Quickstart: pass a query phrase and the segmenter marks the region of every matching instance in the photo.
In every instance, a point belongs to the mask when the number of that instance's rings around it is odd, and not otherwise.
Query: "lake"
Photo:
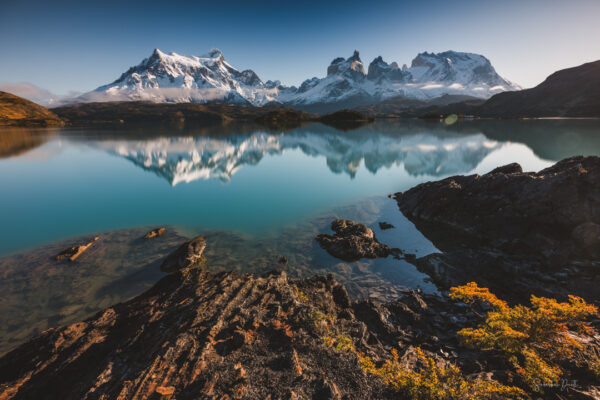
[[[436,288],[409,263],[391,258],[347,263],[332,258],[315,244],[314,235],[328,231],[333,217],[348,218],[371,226],[382,243],[422,256],[438,250],[398,211],[396,204],[387,195],[408,189],[419,183],[459,174],[486,173],[498,166],[517,161],[526,170],[540,170],[567,156],[600,154],[600,120],[465,121],[448,126],[442,123],[413,120],[377,122],[346,132],[321,124],[310,124],[283,132],[252,125],[231,125],[192,129],[141,128],[135,129],[0,129],[0,236],[0,288],[6,301],[0,308],[0,354],[42,329],[78,320],[95,311],[138,294],[163,276],[158,269],[161,259],[186,238],[201,233],[207,234],[209,267],[261,273],[274,266],[278,255],[287,256],[290,276],[331,273],[344,283],[353,296],[389,299],[408,287],[432,291]],[[99,233],[101,240],[74,264],[55,262],[51,257],[80,238]],[[166,225],[170,233],[156,242],[139,241],[147,229]],[[396,228],[383,231],[377,225],[382,220],[393,224]]]

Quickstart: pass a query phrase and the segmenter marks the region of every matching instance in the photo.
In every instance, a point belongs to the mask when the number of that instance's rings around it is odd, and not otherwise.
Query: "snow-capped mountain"
[[[372,174],[383,168],[402,164],[409,175],[443,176],[468,172],[475,168],[487,155],[501,147],[501,143],[489,139],[480,133],[462,136],[449,136],[447,131],[436,133],[420,133],[399,137],[374,134],[368,130],[347,135],[334,131],[312,131],[308,130],[276,135],[260,132],[249,135],[222,138],[200,137],[181,137],[134,141],[123,140],[98,142],[97,146],[113,154],[126,158],[136,165],[165,179],[173,186],[198,180],[219,180],[227,183],[242,166],[258,164],[267,154],[274,155],[293,150],[298,150],[309,156],[324,158],[329,169],[335,173],[345,173],[352,177],[356,174],[362,163]]]
[[[323,78],[314,77],[305,81],[298,87],[284,85],[279,81],[263,81],[250,69],[240,71],[226,62],[221,50],[214,49],[204,56],[184,56],[173,53],[166,54],[156,48],[151,56],[122,74],[116,81],[80,96],[77,101],[146,100],[158,102],[220,102],[261,106],[267,104],[285,104],[308,109],[323,105],[332,105],[334,109],[372,104],[394,96],[421,99],[431,99],[447,94],[460,94],[486,98],[503,91],[521,89],[498,75],[488,59],[481,55],[451,51],[440,53],[420,53],[412,62],[410,67],[393,62],[388,63],[378,56],[368,65],[367,73],[357,51],[349,58],[335,58],[327,69],[327,75]]]
[[[499,76],[488,59],[481,55],[451,51],[436,54],[432,53],[420,53],[412,62],[410,68],[404,65],[401,69],[396,61],[388,64],[381,56],[376,58],[370,63],[367,74],[357,51],[348,59],[335,58],[327,70],[327,76],[321,79],[313,78],[304,82],[299,88],[306,88],[279,99],[289,104],[302,107],[317,104],[345,103],[347,107],[352,107],[374,103],[395,96],[420,99],[430,99],[449,94],[459,94],[487,98],[499,92],[510,90],[520,90],[519,86]]]
[[[272,95],[278,92],[274,85],[266,86],[253,70],[240,71],[228,64],[220,50],[212,49],[208,54],[198,57],[194,56],[188,57],[171,52],[167,54],[156,48],[151,56],[122,74],[117,80],[79,97],[79,101],[147,100],[157,102],[189,102],[202,103],[215,101],[236,104],[245,104],[262,105],[277,101]]]

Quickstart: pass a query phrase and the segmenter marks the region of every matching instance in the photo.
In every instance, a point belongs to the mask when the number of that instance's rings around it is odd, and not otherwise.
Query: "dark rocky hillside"
[[[558,71],[549,76],[546,80],[536,87],[520,91],[500,93],[494,96],[481,106],[480,116],[503,117],[600,117],[600,60],[579,66]]]

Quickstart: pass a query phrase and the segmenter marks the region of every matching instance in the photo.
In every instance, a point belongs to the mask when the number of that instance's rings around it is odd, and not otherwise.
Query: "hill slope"
[[[59,117],[44,107],[23,98],[4,92],[0,92],[0,126],[62,126],[63,122]]]
[[[600,117],[600,60],[579,66],[558,71],[548,76],[544,82],[534,88],[515,92],[508,92],[497,94],[484,103],[481,110],[481,115],[488,116],[517,117]]]

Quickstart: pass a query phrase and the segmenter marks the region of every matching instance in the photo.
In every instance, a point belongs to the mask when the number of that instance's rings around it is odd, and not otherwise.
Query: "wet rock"
[[[203,260],[203,253],[206,247],[206,239],[204,235],[200,235],[185,243],[167,257],[161,266],[161,271],[168,273],[172,273],[182,269],[190,268],[199,265]]]
[[[145,239],[149,239],[157,237],[162,236],[167,232],[167,229],[163,227],[161,227],[152,230],[145,235],[144,237]]]
[[[326,234],[320,234],[315,238],[319,243],[328,253],[337,258],[347,261],[356,261],[362,258],[371,258],[386,257],[392,254],[389,246],[381,243],[377,240],[372,230],[363,224],[359,224],[349,220],[341,219],[337,219],[332,222],[331,228],[335,233],[334,235]]]
[[[81,245],[76,245],[65,250],[58,254],[54,259],[58,261],[65,259],[63,258],[68,258],[71,262],[76,260],[78,258],[87,250],[91,247],[93,243],[100,239],[99,237],[95,237],[85,244]]]
[[[381,230],[385,230],[394,228],[394,225],[388,223],[384,221],[383,222],[379,222],[379,226]]]

